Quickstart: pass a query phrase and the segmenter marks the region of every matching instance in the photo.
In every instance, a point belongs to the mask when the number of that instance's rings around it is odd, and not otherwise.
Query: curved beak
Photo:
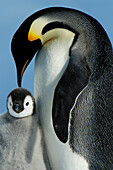
[[[21,70],[17,68],[17,76],[18,86],[21,87],[21,84],[24,72],[25,72],[25,70],[27,67],[29,63],[29,59],[28,59],[23,66]]]
[[[15,103],[13,106],[13,110],[18,113],[22,112],[24,109],[23,105],[21,104],[23,103]]]

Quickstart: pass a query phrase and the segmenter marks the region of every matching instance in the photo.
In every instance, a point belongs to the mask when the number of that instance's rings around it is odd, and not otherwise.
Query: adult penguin
[[[18,83],[20,87],[23,74],[26,68],[37,51],[35,63],[34,93],[41,125],[44,135],[48,155],[51,167],[54,170],[95,170],[99,169],[108,170],[112,170],[112,154],[111,150],[112,146],[112,138],[111,134],[112,126],[113,103],[112,105],[113,97],[113,58],[112,47],[108,37],[102,26],[92,17],[77,10],[59,7],[55,7],[42,10],[35,13],[29,17],[24,21],[16,32],[13,37],[11,46],[12,52],[17,68]]]
[[[46,170],[49,168],[48,166],[44,148],[44,145],[41,130],[38,123],[38,119],[37,115],[35,111],[35,103],[34,98],[31,93],[27,90],[22,88],[18,88],[16,89],[15,89],[8,95],[7,100],[7,112],[0,115],[0,169],[3,170],[27,170],[25,169],[36,170],[42,169]]]

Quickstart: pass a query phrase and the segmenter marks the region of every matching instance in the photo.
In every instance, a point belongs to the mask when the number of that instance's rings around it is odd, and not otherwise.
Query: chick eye
[[[29,102],[27,102],[26,105],[27,107],[29,104]]]
[[[11,101],[10,103],[9,103],[11,107],[12,105]]]

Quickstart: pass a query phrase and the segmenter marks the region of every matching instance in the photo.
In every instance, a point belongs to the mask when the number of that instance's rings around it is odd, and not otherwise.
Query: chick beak
[[[19,113],[23,111],[23,107],[22,104],[18,103],[15,103],[13,106],[13,110],[18,113]]]

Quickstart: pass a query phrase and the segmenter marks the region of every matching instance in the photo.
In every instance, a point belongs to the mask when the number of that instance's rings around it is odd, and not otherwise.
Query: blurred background
[[[13,89],[18,87],[17,84],[17,76],[15,64],[11,53],[11,40],[13,35],[22,22],[30,15],[35,12],[41,9],[48,7],[56,6],[67,7],[73,8],[84,12],[92,16],[98,20],[103,26],[107,33],[110,39],[112,44],[113,44],[113,0],[82,0],[21,0],[17,1],[13,0],[7,1],[9,0],[0,0],[0,113],[2,113],[6,111],[6,102],[7,96],[10,92]],[[23,78],[22,87],[27,88],[33,95],[34,87],[33,83],[34,79],[34,58],[31,63],[28,67],[24,74]]]

